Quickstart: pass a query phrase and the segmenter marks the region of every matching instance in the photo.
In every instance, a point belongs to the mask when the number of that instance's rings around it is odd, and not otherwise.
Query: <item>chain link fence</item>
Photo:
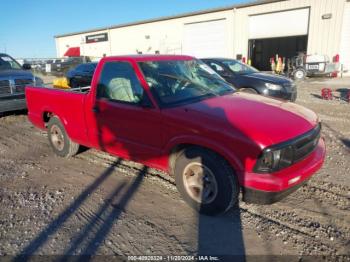
[[[78,57],[56,58],[20,58],[16,59],[21,65],[25,64],[29,64],[31,66],[31,70],[35,76],[39,77],[43,80],[45,85],[51,85],[54,79],[66,76],[68,71],[74,68],[78,65],[83,63],[99,61],[102,57],[86,57]]]

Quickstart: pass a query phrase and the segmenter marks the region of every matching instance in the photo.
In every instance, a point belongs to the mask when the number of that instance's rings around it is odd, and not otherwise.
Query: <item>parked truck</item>
[[[26,109],[25,92],[25,87],[30,84],[32,85],[36,83],[41,84],[42,80],[31,73],[29,64],[23,64],[22,66],[14,59],[9,55],[0,53],[0,113],[11,111]]]
[[[321,125],[315,113],[310,110],[295,104],[237,91],[201,61],[189,56],[177,56],[145,55],[143,56],[124,56],[103,58],[97,66],[90,87],[62,90],[46,87],[28,87],[26,91],[29,120],[36,126],[47,131],[49,143],[56,154],[63,157],[69,157],[77,154],[80,145],[101,150],[117,156],[139,162],[147,166],[165,171],[174,176],[178,189],[187,203],[201,213],[212,215],[225,212],[237,203],[241,189],[245,201],[267,204],[276,202],[302,185],[322,166],[325,155],[325,141],[320,137]]]

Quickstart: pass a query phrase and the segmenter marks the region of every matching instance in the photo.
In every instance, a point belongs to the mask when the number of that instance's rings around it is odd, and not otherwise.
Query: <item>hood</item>
[[[268,98],[263,96],[245,93],[237,92],[233,94],[209,99],[180,107],[186,111],[185,117],[190,121],[195,121],[199,123],[208,123],[208,119],[214,119],[211,122],[227,130],[231,130],[234,132],[239,132],[261,146],[264,147],[283,142],[294,138],[307,132],[316,126],[318,122],[318,117],[313,111],[293,103]]]
[[[32,79],[33,77],[33,73],[32,75],[31,71],[22,70],[18,70],[12,69],[14,70],[0,70],[0,78],[25,78]]]
[[[264,73],[251,73],[253,74],[242,75],[242,77],[250,79],[254,79],[261,80],[265,82],[282,84],[291,83],[292,81],[288,78],[283,76],[275,75]]]

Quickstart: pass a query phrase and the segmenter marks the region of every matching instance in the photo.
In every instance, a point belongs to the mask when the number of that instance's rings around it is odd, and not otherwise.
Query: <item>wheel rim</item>
[[[183,174],[183,179],[185,188],[189,196],[194,200],[199,203],[203,204],[207,204],[213,202],[217,195],[218,191],[218,187],[216,179],[213,173],[209,168],[204,165],[200,163],[189,163],[185,168]]]
[[[51,134],[51,140],[53,145],[57,150],[62,151],[64,147],[64,138],[63,134],[61,130],[57,125],[53,125],[51,128],[50,132]]]
[[[304,77],[304,72],[302,71],[297,71],[295,75],[296,75],[296,78],[300,79]]]

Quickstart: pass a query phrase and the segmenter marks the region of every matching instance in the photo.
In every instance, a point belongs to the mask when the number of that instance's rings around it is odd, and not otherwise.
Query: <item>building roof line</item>
[[[288,0],[257,0],[259,1],[250,2],[239,4],[218,8],[205,9],[205,10],[190,12],[169,16],[165,16],[157,18],[142,20],[134,22],[124,23],[109,26],[105,27],[96,28],[89,30],[85,30],[71,33],[56,35],[53,37],[56,38],[70,36],[87,33],[91,33],[100,31],[104,31],[112,29],[120,28],[124,27],[150,23],[181,18],[191,16],[217,12],[224,11],[248,7],[260,5],[272,3],[277,2],[286,1]]]

